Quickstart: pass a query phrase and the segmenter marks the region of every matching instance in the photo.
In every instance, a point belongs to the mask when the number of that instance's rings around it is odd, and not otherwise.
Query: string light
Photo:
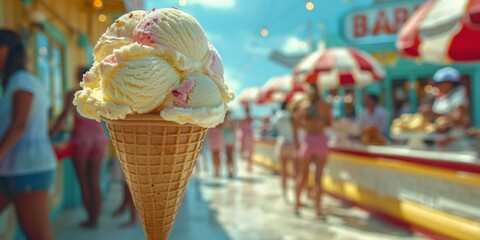
[[[266,37],[269,35],[269,32],[267,28],[262,28],[260,32],[261,36]]]
[[[93,5],[95,8],[100,8],[104,5],[103,4],[102,0],[94,0]]]
[[[182,7],[187,5],[187,0],[179,0],[178,3],[179,6],[183,6]]]
[[[98,15],[98,20],[101,22],[105,22],[107,20],[107,16],[105,14],[102,14]]]
[[[312,11],[314,8],[315,7],[313,2],[311,1],[307,1],[305,6],[308,11]]]

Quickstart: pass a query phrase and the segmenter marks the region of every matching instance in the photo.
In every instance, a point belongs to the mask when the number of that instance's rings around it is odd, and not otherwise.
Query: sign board
[[[368,8],[356,9],[346,14],[343,20],[343,28],[342,33],[345,40],[352,44],[361,45],[369,44],[388,43],[395,42],[397,33],[403,25],[421,4],[426,1],[418,0],[416,1],[404,1],[388,2],[369,6]]]

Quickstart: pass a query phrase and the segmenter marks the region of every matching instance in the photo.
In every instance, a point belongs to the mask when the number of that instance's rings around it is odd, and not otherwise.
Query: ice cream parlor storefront
[[[22,0],[5,0],[0,2],[0,27],[10,29],[20,33],[28,49],[29,57],[29,68],[46,87],[49,91],[51,105],[50,116],[52,120],[56,119],[63,110],[65,95],[77,81],[75,78],[77,67],[88,65],[92,63],[92,46],[98,38],[117,16],[127,11],[127,7],[122,0],[106,1],[86,1]],[[80,190],[69,154],[70,149],[65,148],[65,143],[69,138],[68,134],[72,122],[71,118],[60,137],[54,139],[56,150],[59,155],[59,162],[55,185],[51,192],[51,217],[53,218],[64,209],[81,204]],[[0,239],[22,239],[22,234],[16,224],[14,211],[11,207],[0,215]],[[102,182],[104,191],[107,187],[105,176]],[[141,1],[130,1],[137,3],[141,6]]]
[[[412,149],[404,145],[392,144],[381,146],[363,145],[355,142],[339,145],[332,145],[328,158],[322,183],[324,189],[328,194],[361,207],[382,218],[391,222],[425,234],[435,239],[480,239],[480,157],[478,152],[480,141],[474,137],[466,137],[460,140],[465,143],[461,148],[449,146],[443,148],[437,147],[421,150]],[[391,112],[393,119],[403,113],[415,113],[420,105],[434,93],[435,89],[430,83],[434,72],[445,65],[434,65],[401,57],[396,50],[395,43],[398,31],[404,22],[424,1],[387,1],[362,8],[349,9],[339,21],[341,39],[327,42],[327,46],[351,46],[369,52],[383,65],[387,73],[386,78],[378,84],[362,89],[339,90],[335,93],[341,101],[336,103],[340,109],[338,117],[349,115],[353,112],[359,113],[363,95],[372,91],[380,95],[381,103]],[[468,113],[472,126],[480,128],[480,64],[466,64],[464,65],[451,65],[461,72],[462,82],[468,90],[470,105]],[[273,159],[274,140],[258,139],[255,144],[254,158],[257,163],[279,170],[278,160]],[[355,99],[348,102],[344,99]]]

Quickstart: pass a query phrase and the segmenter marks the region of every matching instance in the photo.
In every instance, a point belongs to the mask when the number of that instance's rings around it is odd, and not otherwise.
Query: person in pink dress
[[[208,130],[207,138],[208,136],[207,143],[209,148],[212,154],[213,164],[214,170],[214,174],[217,178],[220,174],[220,170],[221,154],[225,147],[223,135],[223,124],[220,124],[215,127]]]
[[[250,108],[248,104],[245,104],[245,118],[244,118],[240,121],[241,139],[241,145],[240,149],[242,157],[247,159],[247,171],[250,172],[252,171],[252,167],[253,161],[252,157],[253,153],[253,149],[254,133],[252,124],[254,120],[251,116],[250,113]]]
[[[235,168],[234,153],[235,149],[236,139],[235,133],[237,129],[237,125],[235,120],[232,117],[232,113],[231,111],[227,111],[225,119],[223,125],[223,136],[225,144],[226,152],[227,167],[229,176],[231,178],[234,176],[235,172]]]
[[[74,125],[71,137],[71,142],[73,145],[73,161],[81,189],[83,203],[88,215],[88,219],[81,223],[81,227],[90,228],[95,228],[97,227],[101,204],[100,173],[102,160],[106,157],[109,140],[105,130],[102,124],[94,120],[88,119],[83,117],[74,109],[73,100],[75,92],[80,89],[77,87],[68,93],[66,97],[65,106],[62,113],[51,131],[50,136],[55,136],[63,125],[69,114],[74,113]],[[85,67],[79,69],[77,76],[78,80],[82,79],[84,74],[89,70]]]

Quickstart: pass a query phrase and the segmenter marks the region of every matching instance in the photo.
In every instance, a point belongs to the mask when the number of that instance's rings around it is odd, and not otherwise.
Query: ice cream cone
[[[157,114],[144,114],[140,115],[128,115],[125,119],[117,120],[105,119],[111,135],[111,139],[121,164],[147,239],[152,240],[167,239],[171,230],[199,152],[206,134],[207,129],[198,126],[165,121]]]

